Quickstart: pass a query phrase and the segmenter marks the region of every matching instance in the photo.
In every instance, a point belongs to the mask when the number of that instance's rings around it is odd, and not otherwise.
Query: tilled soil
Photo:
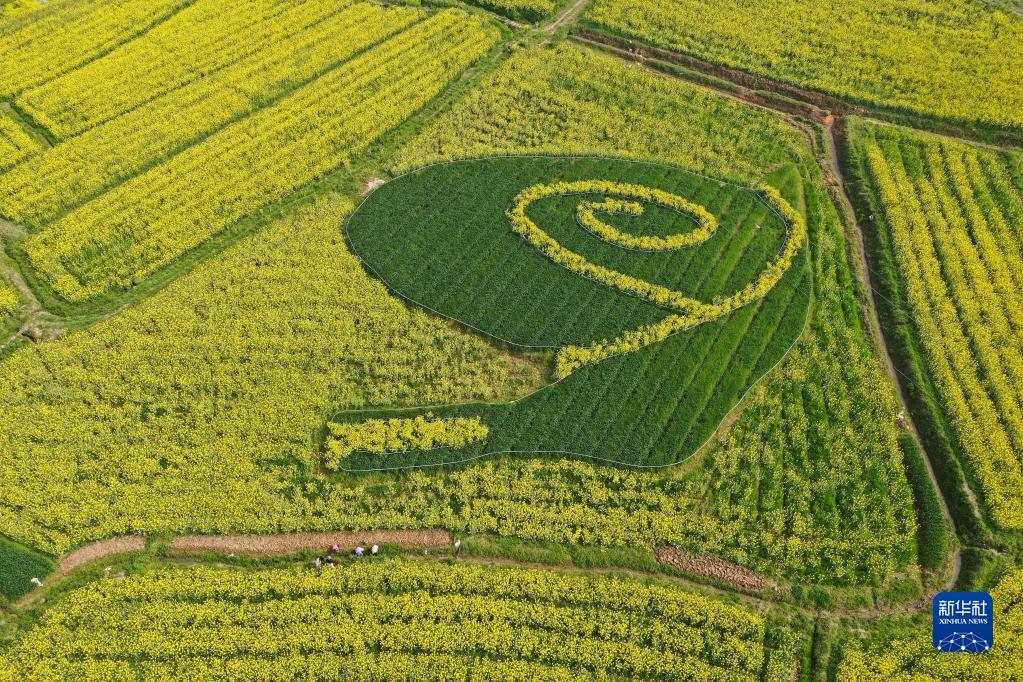
[[[762,576],[750,570],[720,559],[697,554],[678,547],[655,547],[655,555],[659,563],[667,565],[689,574],[710,578],[756,592],[763,591],[766,582]]]

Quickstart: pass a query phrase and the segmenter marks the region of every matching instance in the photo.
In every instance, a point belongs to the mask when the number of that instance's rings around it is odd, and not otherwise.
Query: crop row
[[[470,4],[477,5],[514,19],[530,21],[537,21],[551,14],[557,6],[555,0],[469,0]]]
[[[39,226],[162,160],[166,156],[187,147],[236,120],[276,102],[283,95],[425,16],[415,11],[395,8],[387,10],[364,2],[347,6],[337,2],[315,4],[337,10],[317,20],[305,15],[319,16],[303,4],[267,25],[276,32],[277,41],[255,42],[252,53],[236,62],[159,97],[146,100],[136,108],[45,151],[0,176],[0,211],[13,220]],[[101,66],[107,59],[92,63]]]
[[[59,0],[32,12],[15,14],[13,18],[0,21],[0,73],[5,74],[0,86],[0,96],[11,96],[76,68],[141,33],[190,4],[189,0]]]
[[[0,170],[15,164],[38,149],[39,145],[17,122],[0,112]]]
[[[746,186],[756,184],[772,167],[798,159],[803,142],[795,132],[774,115],[712,94],[684,81],[622,66],[620,60],[567,43],[540,50],[521,50],[479,88],[470,93],[454,114],[443,118],[398,154],[392,165],[396,171],[406,171],[431,162],[508,154],[595,154],[669,163],[708,175],[735,179]],[[663,125],[666,115],[673,122],[670,132]],[[685,195],[697,202],[699,197]]]
[[[497,29],[483,20],[452,10],[440,13],[294,92],[273,106],[249,116],[61,218],[27,241],[24,248],[34,266],[48,278],[55,290],[69,300],[78,301],[133,283],[250,213],[335,168],[422,107],[498,38]]]
[[[942,0],[851,0],[838,7],[826,0],[595,0],[583,19],[604,29],[698,57],[711,62],[877,106],[932,117],[1023,129],[1023,93],[1019,87],[1018,65],[1005,56],[1023,51],[1023,20],[1009,7]]]
[[[765,649],[766,623],[757,613],[673,588],[623,578],[572,576],[547,571],[409,562],[367,562],[319,572],[291,569],[254,571],[197,569],[190,571],[167,571],[123,580],[117,584],[94,583],[65,597],[0,663],[0,670],[27,676],[67,664],[90,662],[102,669],[102,662],[169,669],[183,661],[266,658],[290,660],[293,667],[306,668],[308,657],[324,653],[350,657],[428,655],[460,656],[470,670],[475,662],[530,661],[590,675],[668,679],[723,680],[759,679],[767,657],[789,675],[796,661],[794,645]]]
[[[279,51],[281,41],[289,39],[291,33],[322,20],[346,4],[342,2],[247,0],[233,4],[230,11],[224,11],[223,5],[212,0],[198,0],[158,26],[100,59],[19,95],[17,104],[58,138],[67,138],[120,115],[146,102],[212,74],[245,58],[263,46],[274,45]]]
[[[1021,190],[1013,186],[1004,160],[997,155],[961,144],[920,137],[897,131],[878,131],[861,143],[865,165],[892,240],[894,256],[902,274],[915,328],[958,440],[977,475],[994,519],[1003,527],[1023,528],[1019,491],[1023,489],[1023,349],[1023,298],[1019,293],[1021,257],[1017,227]],[[1003,212],[998,205],[999,200],[1009,208]]]

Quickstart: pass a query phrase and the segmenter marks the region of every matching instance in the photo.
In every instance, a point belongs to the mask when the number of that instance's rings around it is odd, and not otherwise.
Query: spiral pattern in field
[[[741,308],[769,293],[789,268],[805,237],[805,225],[801,217],[772,187],[762,187],[759,192],[767,202],[786,222],[788,228],[784,245],[776,258],[742,289],[729,296],[704,302],[672,289],[591,262],[581,255],[563,246],[540,227],[526,213],[533,202],[557,196],[577,194],[597,194],[605,197],[601,202],[582,201],[577,210],[577,222],[598,238],[620,247],[648,251],[672,250],[700,244],[714,235],[719,223],[705,208],[676,194],[633,184],[598,180],[532,184],[517,195],[507,213],[513,230],[552,261],[583,277],[673,311],[671,315],[656,323],[625,332],[618,337],[588,346],[567,346],[558,353],[555,376],[562,378],[579,368],[619,353],[631,351],[664,339],[671,334],[718,318]],[[640,215],[644,210],[640,200],[692,216],[698,222],[695,230],[663,236],[637,236],[622,231],[597,217],[597,213]]]

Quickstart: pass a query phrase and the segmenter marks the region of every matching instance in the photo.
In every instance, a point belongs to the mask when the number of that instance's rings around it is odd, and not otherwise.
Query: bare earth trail
[[[167,547],[170,553],[194,554],[198,553],[239,554],[253,556],[284,555],[308,551],[325,550],[336,544],[341,550],[354,550],[357,546],[394,545],[410,548],[437,549],[451,547],[454,538],[450,532],[442,530],[376,530],[365,531],[309,532],[268,535],[211,535],[181,536],[173,538]]]
[[[420,530],[381,530],[359,531],[307,532],[260,535],[194,535],[173,537],[166,546],[167,553],[174,555],[195,555],[210,554],[256,556],[285,556],[310,551],[326,552],[336,544],[340,551],[349,552],[359,546],[388,545],[414,549],[433,550],[453,547],[453,534],[447,531],[436,529]],[[63,580],[75,570],[113,557],[147,550],[147,537],[140,535],[129,535],[89,543],[61,557],[53,574],[44,581],[43,585],[50,585]],[[21,607],[36,602],[39,597],[38,591],[32,591],[16,602]]]
[[[575,23],[578,18],[585,10],[592,0],[572,0],[565,9],[550,20],[542,29],[543,33],[552,34],[562,27]]]

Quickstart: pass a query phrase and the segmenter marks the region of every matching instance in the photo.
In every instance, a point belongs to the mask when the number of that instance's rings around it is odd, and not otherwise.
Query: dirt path
[[[305,551],[327,551],[335,544],[343,551],[350,551],[361,544],[368,548],[374,545],[395,545],[407,548],[440,549],[453,547],[453,535],[446,530],[375,530],[367,531],[307,532],[264,535],[198,535],[173,537],[168,546],[169,553],[180,555],[190,555],[210,553],[255,556],[268,556],[296,554]],[[42,584],[49,585],[64,579],[74,570],[110,557],[144,551],[147,545],[146,537],[141,535],[128,535],[94,542],[83,546],[61,557],[55,570]],[[18,600],[17,605],[23,607],[39,600],[39,592],[34,590]]]
[[[571,0],[570,4],[560,13],[554,17],[547,24],[543,26],[542,31],[548,34],[553,34],[559,29],[576,21],[592,0]]]
[[[429,530],[398,530],[306,532],[264,535],[198,535],[173,537],[168,546],[169,553],[178,556],[198,555],[209,553],[254,556],[285,556],[306,551],[326,551],[336,543],[341,551],[351,551],[355,546],[392,545],[416,549],[453,549],[453,534],[449,531],[433,529]],[[503,566],[513,566],[593,575],[622,574],[647,579],[653,578],[682,584],[725,597],[737,598],[768,608],[780,602],[754,594],[756,585],[766,588],[773,587],[752,571],[741,579],[751,579],[754,583],[739,592],[679,576],[622,567],[585,567],[554,565],[500,557],[486,557],[463,553],[455,556],[457,561]],[[45,580],[44,585],[51,585],[67,577],[72,571],[110,557],[147,550],[147,539],[140,535],[131,535],[94,542],[79,548],[62,557],[54,573]],[[816,610],[817,615],[875,618],[929,607],[929,596],[903,604],[855,609]],[[20,608],[31,607],[43,602],[43,595],[36,589],[15,603]],[[703,557],[711,568],[718,568],[717,561],[730,572],[738,567],[719,560]],[[732,573],[721,579],[728,583]]]
[[[291,554],[306,551],[324,551],[336,544],[343,550],[351,550],[360,545],[368,547],[374,545],[395,545],[428,549],[451,547],[453,540],[451,532],[440,530],[407,531],[403,530],[378,530],[374,531],[352,531],[297,533],[269,535],[210,535],[180,536],[172,539],[168,546],[169,552],[177,554],[191,554],[211,552],[226,554],[241,554],[255,556]]]
[[[842,133],[844,121],[840,119],[836,122],[825,125],[825,138],[827,146],[827,164],[818,158],[826,174],[830,171],[834,181],[832,193],[839,202],[858,239],[857,251],[859,264],[857,277],[870,295],[870,300],[865,309],[870,335],[875,345],[875,354],[881,361],[898,391],[900,409],[907,415],[911,415],[909,396],[906,387],[907,377],[896,366],[878,314],[878,298],[883,297],[869,262],[866,238],[864,231],[858,220],[847,190],[846,178],[843,172],[839,154],[844,140],[840,142],[839,137]],[[912,435],[919,447],[929,480],[935,491],[946,523],[954,532],[955,524],[950,509],[936,475],[931,456],[928,452],[913,419],[909,418],[900,422]],[[961,566],[961,548],[955,547],[952,552],[951,563],[952,569],[948,585],[950,589],[956,584]],[[974,505],[974,512],[979,514],[979,509]]]
[[[866,238],[846,189],[847,185],[839,155],[844,141],[840,141],[844,124],[842,118],[824,126],[827,147],[827,161],[817,158],[826,175],[830,173],[833,181],[833,193],[838,200],[858,239],[857,251],[859,264],[858,280],[870,292],[870,305],[866,306],[867,320],[877,357],[881,360],[899,393],[900,408],[910,415],[908,394],[905,385],[910,379],[896,367],[889,345],[883,331],[878,312],[878,298],[883,296],[875,279],[874,271],[869,262]],[[954,522],[935,473],[931,458],[925,447],[913,419],[906,419],[903,424],[920,446],[927,472],[932,484],[939,493],[938,499],[947,522],[954,528]]]
[[[65,555],[59,560],[57,568],[52,577],[63,578],[76,569],[89,564],[97,562],[107,557],[144,550],[147,546],[145,537],[138,535],[131,535],[90,543]]]

